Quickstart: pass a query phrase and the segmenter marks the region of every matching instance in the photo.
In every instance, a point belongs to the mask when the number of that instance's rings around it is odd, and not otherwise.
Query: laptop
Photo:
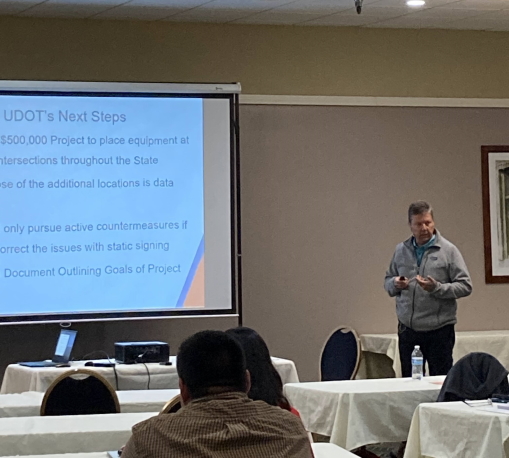
[[[61,329],[60,333],[52,360],[29,362],[23,362],[17,363],[23,366],[32,367],[52,367],[69,363],[71,353],[76,337],[77,331],[65,329]]]

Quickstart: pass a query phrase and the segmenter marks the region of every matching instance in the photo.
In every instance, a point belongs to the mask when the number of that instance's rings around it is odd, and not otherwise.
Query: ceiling
[[[426,5],[422,7],[407,7],[404,0],[364,0],[362,15],[357,15],[353,0],[90,0],[0,0],[0,15],[6,15],[22,17],[45,17],[164,21],[181,22],[196,22],[314,26],[352,26],[374,28],[422,28],[465,29],[499,31],[509,31],[509,0],[426,0]]]

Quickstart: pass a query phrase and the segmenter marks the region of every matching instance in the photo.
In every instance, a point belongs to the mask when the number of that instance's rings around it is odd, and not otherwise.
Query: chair
[[[325,345],[321,352],[320,365],[321,381],[344,380],[350,380],[355,378],[360,364],[361,351],[359,338],[354,330],[345,326],[341,326],[333,332],[327,340]]]
[[[181,409],[182,406],[181,399],[180,395],[177,395],[167,402],[159,414],[163,414],[174,413]]]
[[[40,412],[40,416],[77,415],[116,413],[120,413],[120,407],[117,394],[105,378],[93,371],[86,369],[78,369],[65,372],[54,381],[47,390],[43,398]]]
[[[501,363],[493,356],[489,354],[480,352],[475,352],[467,355],[460,359],[449,371],[443,385],[437,400],[437,402],[446,402],[470,400],[481,400],[489,398],[496,394],[502,394],[509,395],[509,385],[507,377],[509,373]]]

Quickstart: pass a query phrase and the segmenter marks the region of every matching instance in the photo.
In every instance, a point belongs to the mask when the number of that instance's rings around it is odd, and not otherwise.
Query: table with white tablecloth
[[[110,458],[109,452],[91,452],[87,453],[73,453],[57,454],[35,455],[26,455],[25,458]],[[18,458],[15,456],[3,457],[6,458]]]
[[[155,363],[125,365],[117,364],[115,368],[86,366],[86,368],[95,371],[107,379],[112,386],[118,391],[123,390],[174,389],[179,388],[176,367],[176,356],[169,359],[173,364],[168,366]],[[5,372],[0,390],[0,394],[19,393],[30,391],[44,392],[58,376],[71,369],[84,367],[85,361],[72,362],[70,368],[55,367],[35,368],[12,364],[8,366]],[[299,380],[294,361],[273,357],[272,359],[274,366],[281,376],[283,383],[298,382]]]
[[[364,361],[361,374],[368,378],[387,377],[390,373],[394,373],[397,377],[401,377],[401,369],[397,334],[362,334],[360,338]],[[455,362],[462,357],[471,352],[483,352],[488,353],[496,357],[505,367],[509,367],[509,331],[502,330],[496,331],[464,331],[456,332],[456,340],[453,352],[453,358]]]
[[[482,409],[491,407],[471,407],[462,402],[445,403],[421,404],[415,411],[408,438],[405,454],[405,458],[506,458],[509,454],[509,413],[488,412]]]
[[[314,458],[356,458],[356,455],[334,444],[330,443],[313,443],[312,446]]]
[[[180,394],[180,390],[176,389],[169,390],[145,390],[117,391],[121,413],[148,412],[153,412],[162,410],[167,401]],[[40,392],[26,392],[18,394],[0,394],[0,418],[6,417],[39,416],[40,409],[44,393]]]
[[[316,443],[312,445],[314,456],[316,458],[355,458],[355,455],[333,444],[327,443]],[[95,453],[73,453],[63,454],[41,455],[34,455],[28,456],[25,458],[110,458],[107,452],[97,452]],[[14,457],[6,457],[9,458],[16,458]]]
[[[157,412],[147,413],[129,413],[94,415],[0,418],[0,456],[46,454],[93,452],[118,449],[130,438],[132,426],[157,414]]]
[[[365,445],[382,442],[397,442],[406,440],[414,410],[421,402],[432,402],[437,399],[445,376],[427,377],[421,381],[404,378],[394,379],[360,380],[287,384],[284,389],[285,394],[292,405],[299,411],[304,424],[308,431],[330,437],[330,442],[349,450]]]

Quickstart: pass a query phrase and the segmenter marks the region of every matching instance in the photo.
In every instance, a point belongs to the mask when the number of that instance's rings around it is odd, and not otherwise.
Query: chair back
[[[181,399],[180,395],[177,395],[167,402],[159,414],[163,414],[174,413],[181,409],[182,405]]]
[[[361,351],[359,338],[354,330],[346,326],[340,326],[331,334],[322,350],[320,361],[320,377],[322,381],[343,380],[347,380],[354,379],[359,367]]]
[[[120,407],[117,394],[105,378],[93,371],[86,369],[77,369],[65,372],[54,381],[47,390],[44,396],[41,407],[40,416],[78,415],[95,414],[120,413]]]
[[[481,400],[490,398],[495,394],[500,394],[509,395],[509,385],[507,377],[509,372],[505,368],[495,357],[489,354],[481,352],[474,352],[468,354],[457,361],[449,371],[444,382],[437,400],[439,402],[448,402],[470,400]]]

